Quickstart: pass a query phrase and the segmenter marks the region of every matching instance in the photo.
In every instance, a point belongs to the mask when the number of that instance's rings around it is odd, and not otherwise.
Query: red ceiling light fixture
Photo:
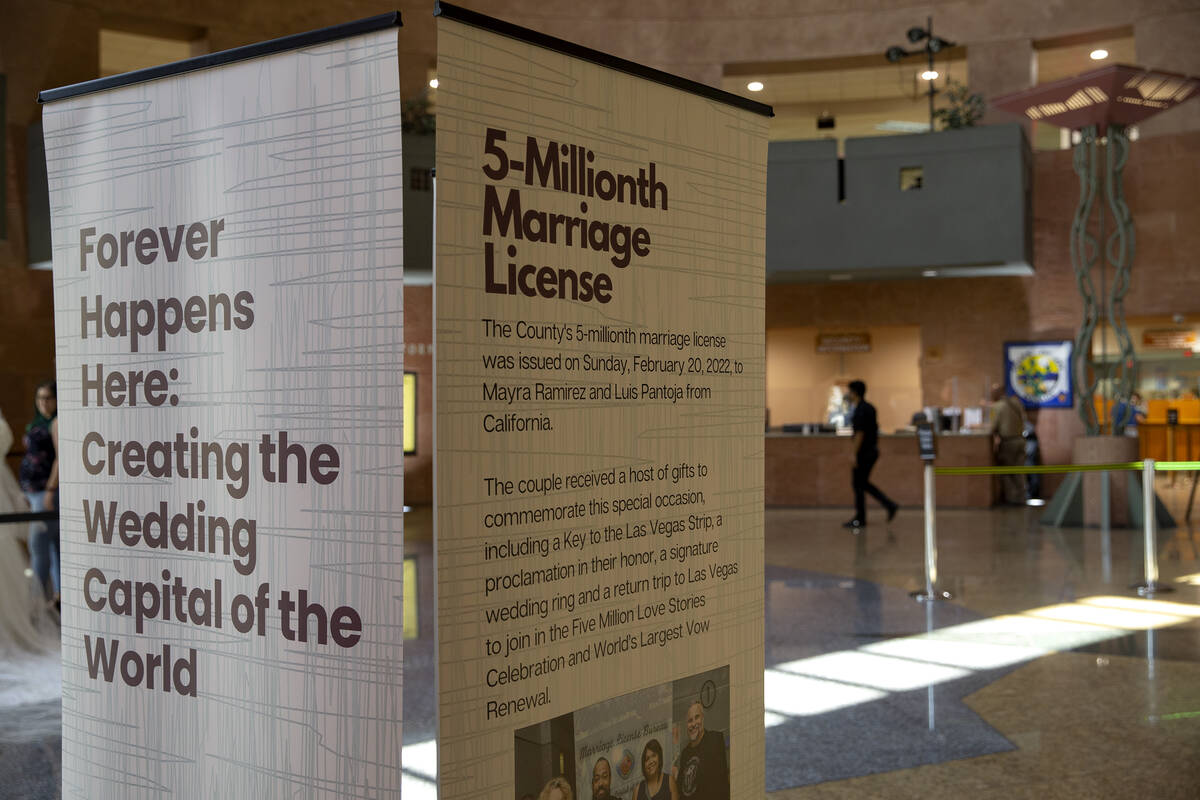
[[[1103,67],[1077,76],[1003,96],[992,101],[995,107],[1035,120],[1074,130],[1096,125],[1102,135],[1111,124],[1127,127],[1187,100],[1200,91],[1200,79],[1162,71],[1118,64]]]

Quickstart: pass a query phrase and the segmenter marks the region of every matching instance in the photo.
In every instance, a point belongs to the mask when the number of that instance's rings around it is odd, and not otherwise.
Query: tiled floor
[[[1142,575],[1142,539],[1139,531],[1061,530],[1039,526],[1036,508],[985,511],[941,511],[938,516],[941,586],[954,594],[952,601],[923,606],[908,596],[922,586],[923,520],[919,510],[904,509],[891,526],[875,523],[857,535],[840,527],[847,511],[769,509],[766,515],[766,734],[767,782],[772,800],[819,798],[1200,798],[1200,525],[1160,532],[1161,574],[1178,589],[1147,602],[1127,588]],[[408,550],[417,557],[421,635],[405,645],[405,798],[433,798],[434,725],[430,511],[419,509],[406,517]],[[46,742],[47,708],[0,709],[0,786],[13,787],[24,771],[19,760],[54,752]],[[53,798],[56,765],[36,762],[45,779],[24,784],[20,797]],[[1186,497],[1182,485],[1162,492],[1181,521]],[[25,713],[42,738],[19,744]]]
[[[1160,571],[1178,590],[1147,602],[1128,588],[1143,576],[1142,538],[1139,532],[1042,528],[1035,509],[998,509],[988,512],[942,511],[938,516],[940,574],[955,598],[932,609],[932,635],[926,615],[906,594],[921,587],[923,522],[919,512],[902,513],[890,527],[877,525],[856,536],[836,527],[843,513],[776,510],[767,513],[767,707],[783,713],[767,730],[767,781],[773,800],[812,798],[1117,798],[1141,796],[1200,799],[1200,585],[1200,554],[1200,526],[1183,524],[1183,486],[1161,491],[1182,527],[1159,532]]]

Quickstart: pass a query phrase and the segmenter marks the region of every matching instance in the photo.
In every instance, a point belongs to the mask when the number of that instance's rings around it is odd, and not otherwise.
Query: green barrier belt
[[[1078,465],[1071,464],[1059,465],[1024,466],[952,467],[935,467],[934,471],[936,475],[958,476],[987,475],[1058,474],[1078,472],[1123,471],[1140,471],[1144,469],[1144,461]],[[1155,462],[1155,471],[1189,471],[1200,470],[1200,462]]]
[[[1156,471],[1195,471],[1200,470],[1200,462],[1156,462],[1155,467]]]
[[[1143,469],[1142,461],[1102,464],[1076,465],[1012,466],[1008,467],[991,466],[987,467],[938,467],[934,469],[936,475],[1009,475],[1032,474],[1059,474],[1075,472],[1112,471],[1130,471]]]

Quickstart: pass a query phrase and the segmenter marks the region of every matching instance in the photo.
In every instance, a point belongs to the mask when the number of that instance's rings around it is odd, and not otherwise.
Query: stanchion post
[[[1158,580],[1157,548],[1156,539],[1156,509],[1154,485],[1155,473],[1153,459],[1146,459],[1143,464],[1143,495],[1145,570],[1146,585],[1152,591]]]
[[[931,682],[927,688],[927,709],[928,731],[936,731],[936,711],[935,700],[936,692],[934,684]],[[925,604],[926,622],[926,633],[931,635],[934,629],[933,606],[930,602]]]
[[[946,591],[942,591],[937,588],[938,580],[938,563],[936,529],[936,498],[934,464],[927,461],[924,467],[924,502],[925,524],[924,551],[925,551],[924,566],[925,587],[922,591],[913,592],[912,596],[920,602],[929,602],[941,599],[951,599],[952,595]]]
[[[1159,583],[1156,534],[1156,496],[1154,487],[1155,471],[1155,460],[1146,458],[1143,463],[1143,501],[1145,581],[1133,587],[1143,596],[1152,596],[1156,594],[1173,591],[1170,587],[1164,586]]]
[[[925,422],[917,425],[917,436],[919,453],[924,465],[924,519],[925,523],[924,560],[925,585],[923,590],[912,592],[911,596],[921,602],[929,602],[939,599],[950,599],[950,593],[937,590],[938,575],[936,533],[936,505],[934,461],[936,457],[936,440],[932,424]]]
[[[928,597],[933,597],[937,579],[936,513],[935,481],[934,466],[932,462],[927,462],[924,466],[925,541],[925,592]]]

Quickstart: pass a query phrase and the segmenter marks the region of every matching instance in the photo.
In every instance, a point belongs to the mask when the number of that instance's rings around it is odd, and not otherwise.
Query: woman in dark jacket
[[[35,396],[34,418],[26,427],[24,437],[25,454],[20,464],[19,481],[33,511],[58,510],[58,469],[57,456],[58,438],[56,384],[52,380],[38,385]],[[55,521],[34,521],[30,527],[29,543],[33,571],[43,590],[49,580],[56,602],[60,594],[59,545],[59,522]]]

